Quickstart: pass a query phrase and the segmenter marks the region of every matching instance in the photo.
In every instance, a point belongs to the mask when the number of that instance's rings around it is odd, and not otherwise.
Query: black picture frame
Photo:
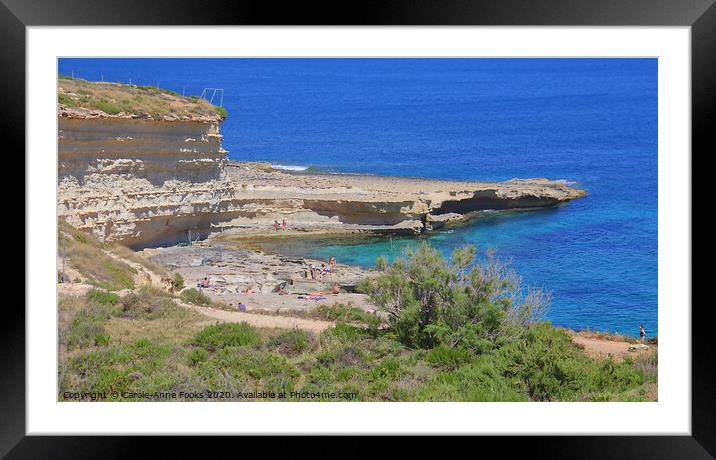
[[[473,25],[623,26],[691,26],[692,104],[692,151],[712,151],[716,71],[716,7],[713,0],[546,0],[532,2],[521,0],[482,1],[443,0],[389,1],[289,3],[280,6],[267,1],[193,1],[152,2],[132,0],[0,0],[0,50],[3,94],[2,125],[7,153],[25,152],[25,89],[26,26],[139,25],[436,25],[452,26]],[[692,309],[692,436],[585,436],[528,438],[531,448],[550,457],[610,458],[712,458],[716,453],[716,442],[714,361],[709,342],[709,307],[708,303]],[[119,437],[63,437],[25,436],[25,313],[14,303],[6,302],[1,323],[0,345],[1,369],[0,390],[0,454],[13,458],[117,457],[135,453],[130,445],[135,441]],[[165,446],[183,450],[197,442],[189,438],[171,439],[165,437],[157,440]],[[481,449],[489,444],[504,445],[504,440],[484,438]]]

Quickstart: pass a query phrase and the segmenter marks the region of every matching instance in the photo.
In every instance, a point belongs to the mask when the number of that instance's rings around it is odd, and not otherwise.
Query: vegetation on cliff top
[[[88,110],[100,111],[110,116],[126,116],[132,118],[142,118],[167,121],[184,120],[219,121],[227,117],[227,112],[225,108],[212,105],[207,101],[197,96],[184,97],[171,90],[148,86],[131,85],[109,82],[95,82],[59,75],[58,102],[61,109],[69,110],[79,114],[83,109]]]

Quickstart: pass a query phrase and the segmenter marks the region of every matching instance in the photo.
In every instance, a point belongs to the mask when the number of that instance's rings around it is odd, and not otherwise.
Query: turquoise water
[[[509,258],[525,282],[552,291],[553,305],[547,317],[556,324],[636,335],[641,322],[649,335],[657,335],[657,59],[60,59],[59,72],[89,79],[100,79],[166,87],[185,94],[200,94],[203,87],[222,87],[229,118],[223,123],[224,145],[233,159],[270,161],[276,164],[332,171],[463,179],[505,180],[515,177],[544,177],[569,181],[588,191],[590,195],[555,209],[520,213],[494,213],[457,228],[420,237],[447,253],[457,246],[468,243],[495,250],[500,257]],[[378,255],[398,255],[403,247],[416,244],[417,238],[378,239],[295,241],[279,250],[325,258],[334,255],[340,262],[371,266]]]

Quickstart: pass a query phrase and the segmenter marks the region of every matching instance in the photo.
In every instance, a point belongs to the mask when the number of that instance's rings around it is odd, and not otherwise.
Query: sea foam
[[[310,168],[308,166],[294,165],[287,165],[273,164],[270,166],[274,169],[280,170],[295,171],[304,171]]]

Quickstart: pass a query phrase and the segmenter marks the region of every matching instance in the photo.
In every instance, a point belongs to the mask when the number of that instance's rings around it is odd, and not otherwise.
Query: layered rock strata
[[[266,164],[228,162],[222,148],[218,117],[167,121],[139,119],[131,117],[81,116],[82,111],[61,109],[59,115],[58,151],[58,214],[74,226],[91,232],[102,239],[118,241],[135,248],[184,242],[224,232],[251,236],[271,234],[273,222],[287,220],[289,232],[304,231],[421,233],[461,219],[464,214],[487,209],[523,209],[555,206],[581,196],[585,193],[558,181],[543,179],[517,179],[501,182],[456,181],[359,175],[311,174],[275,170]]]

